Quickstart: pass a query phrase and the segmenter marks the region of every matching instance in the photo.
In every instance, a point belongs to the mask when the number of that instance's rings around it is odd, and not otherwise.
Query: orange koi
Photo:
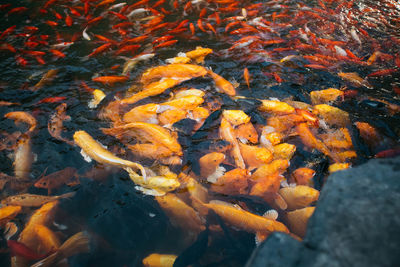
[[[49,49],[49,53],[50,51],[53,55],[57,57],[64,58],[66,55],[62,52],[58,50],[54,49]]]
[[[116,1],[114,0],[103,0],[103,1],[99,3],[94,7],[98,8],[98,7],[114,3]]]
[[[105,84],[111,85],[111,86],[115,84],[116,83],[122,83],[127,81],[128,79],[128,77],[126,76],[99,76],[101,77],[92,78],[92,81],[99,82]]]
[[[88,21],[87,24],[87,25],[91,25],[96,23],[103,19],[103,17],[101,16],[94,18]]]
[[[249,78],[250,80],[250,75],[248,70],[247,67],[244,69],[243,75],[247,85],[250,90]]]
[[[128,21],[124,22],[122,22],[114,25],[113,24],[112,29],[124,28],[125,27],[132,26],[133,24],[132,22]]]
[[[210,70],[207,70],[208,74],[212,77],[216,86],[218,90],[231,96],[237,95],[236,94],[236,92],[234,86],[228,81],[219,75]]]
[[[72,18],[68,13],[65,19],[65,22],[68,27],[72,26],[73,22]]]
[[[202,19],[198,19],[197,21],[197,25],[200,30],[204,32],[207,32],[204,28],[202,21]]]
[[[190,23],[189,26],[192,36],[195,34],[195,28],[193,23]]]
[[[140,47],[140,45],[136,45],[138,44],[134,45],[126,45],[122,47],[117,51],[116,52],[115,54],[118,55],[125,53],[129,53],[134,54]]]
[[[111,43],[107,43],[105,44],[104,44],[92,51],[93,52],[89,54],[88,57],[92,57],[106,50],[112,46],[112,44]]]
[[[16,25],[14,25],[10,27],[3,31],[1,35],[0,36],[0,40],[5,36],[13,32],[14,32],[14,31],[16,27]]]
[[[179,41],[177,40],[169,40],[171,41],[164,42],[159,44],[152,48],[155,49],[156,49],[169,46],[173,45]]]
[[[26,11],[29,9],[25,7],[17,7],[15,8],[14,8],[9,11],[8,12],[7,14],[9,15],[17,13],[21,13]]]
[[[54,27],[58,26],[58,23],[54,21],[47,20],[46,23],[47,24],[52,27]]]
[[[367,77],[375,77],[384,76],[392,74],[392,73],[397,71],[397,69],[385,69],[381,70],[368,74]]]
[[[113,15],[117,17],[122,20],[128,20],[128,16],[127,18],[125,15],[112,11],[108,11],[108,13]]]

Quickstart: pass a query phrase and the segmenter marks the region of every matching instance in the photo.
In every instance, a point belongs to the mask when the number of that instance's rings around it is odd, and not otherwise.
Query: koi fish
[[[158,144],[166,147],[172,151],[178,156],[182,156],[183,153],[180,145],[176,138],[172,136],[170,132],[166,129],[158,125],[142,122],[134,122],[108,129],[102,129],[106,134],[110,134],[120,138],[125,134],[136,136],[140,141],[145,142],[149,142],[154,144]]]
[[[156,82],[154,82],[149,84],[141,91],[135,94],[130,97],[123,99],[119,102],[122,104],[133,104],[141,100],[150,96],[153,96],[158,95],[162,93],[168,89],[173,87],[177,85],[186,80],[186,79],[182,78],[178,79],[170,78],[166,78]]]
[[[250,76],[249,72],[247,68],[245,68],[243,74],[243,76],[249,89],[250,89],[250,85],[249,80],[250,80]]]
[[[225,221],[230,225],[236,228],[246,231],[254,233],[264,233],[268,234],[277,231],[287,233],[289,233],[289,231],[285,225],[281,223],[274,220],[263,217],[244,210],[237,205],[234,205],[221,201],[214,200],[207,204],[202,204],[206,207],[213,210],[216,213]]]
[[[25,258],[23,259],[32,260],[39,260],[44,258],[48,255],[43,254],[39,254],[34,251],[22,243],[17,241],[11,240],[7,240],[7,244],[10,249],[12,255],[15,256],[19,256]]]
[[[47,97],[42,99],[35,104],[51,103],[55,103],[60,102],[66,100],[66,97],[62,96],[58,96],[60,97]]]
[[[70,185],[68,186],[79,184],[79,181],[77,176],[77,172],[76,168],[68,167],[64,169],[45,176],[35,182],[34,186],[38,188],[44,188],[48,189],[48,194],[50,195],[52,190],[60,187],[65,184]]]
[[[149,255],[142,260],[142,264],[146,267],[157,267],[161,266],[166,267],[172,267],[177,257],[176,255],[168,254],[160,254],[154,253]]]
[[[131,180],[138,186],[134,187],[139,190],[148,195],[159,196],[163,196],[168,192],[172,191],[176,189],[180,186],[180,182],[177,179],[177,175],[162,175],[147,177],[146,179],[142,176],[139,175],[130,168],[124,168],[128,173]]]
[[[70,116],[66,115],[67,104],[63,103],[56,107],[56,112],[53,114],[51,116],[48,123],[48,131],[52,137],[56,139],[67,143],[68,144],[73,145],[75,144],[71,141],[61,136],[63,129],[63,121],[65,121],[70,120]]]
[[[22,208],[21,206],[6,206],[1,208],[0,209],[0,225],[3,227],[7,222],[11,220],[21,212]]]
[[[146,177],[146,173],[142,165],[137,163],[122,159],[114,155],[103,147],[102,145],[92,138],[89,134],[84,131],[76,131],[73,136],[75,142],[83,151],[86,154],[91,158],[95,160],[100,163],[114,166],[123,167],[129,167],[139,169],[144,177]]]
[[[343,79],[348,81],[354,85],[354,86],[359,87],[364,86],[371,89],[372,87],[367,81],[359,76],[358,73],[353,72],[351,73],[347,73],[339,72],[338,75],[340,77]]]
[[[37,123],[36,119],[30,114],[26,112],[18,111],[14,111],[16,112],[10,112],[4,115],[4,117],[10,119],[14,120],[17,125],[20,123],[18,122],[23,122],[29,125],[31,125],[26,133],[28,135],[32,133],[35,130]]]
[[[109,85],[113,86],[116,83],[122,83],[127,81],[128,79],[128,77],[124,76],[99,76],[101,77],[92,78],[92,81],[98,82]]]
[[[35,225],[34,230],[35,231],[37,236],[40,249],[39,252],[50,253],[54,252],[54,251],[58,250],[61,244],[59,239],[54,232],[47,227],[43,225]]]
[[[187,231],[197,234],[204,230],[205,227],[200,217],[197,212],[174,194],[169,193],[163,196],[156,196],[155,198],[161,207],[166,213],[172,223],[173,224]]]
[[[207,70],[201,66],[190,64],[169,64],[171,65],[161,66],[151,68],[144,72],[141,78],[141,82],[144,84],[148,84],[150,82],[155,79],[166,78],[177,78],[180,80],[184,79],[186,80],[197,77],[204,76],[207,74]]]
[[[70,198],[74,196],[76,192],[71,192],[62,195],[56,196],[46,196],[30,194],[23,194],[11,196],[1,200],[1,204],[5,205],[9,205],[25,207],[38,207],[49,202],[52,202],[56,200],[66,198]]]
[[[89,236],[84,232],[79,232],[68,239],[61,245],[57,251],[47,257],[32,265],[32,267],[47,267],[54,266],[58,262],[62,260],[70,257],[76,254],[83,253],[89,253],[90,249],[90,243]]]
[[[91,108],[96,108],[106,96],[103,91],[102,91],[98,89],[94,89],[92,92],[93,98],[88,104],[88,107]]]
[[[222,118],[220,127],[219,132],[221,138],[231,143],[232,147],[231,154],[235,161],[236,166],[242,169],[245,169],[245,164],[242,156],[240,150],[239,144],[234,134],[234,130],[232,126],[226,119]]]
[[[32,91],[35,91],[52,82],[56,76],[58,72],[58,69],[50,69],[41,79],[37,84],[33,86]]]
[[[207,71],[207,72],[211,77],[213,79],[217,89],[221,92],[228,94],[226,95],[235,96],[236,94],[236,92],[234,86],[229,82],[225,79],[219,75],[210,70]]]
[[[141,61],[145,61],[150,59],[154,57],[155,55],[154,53],[151,53],[147,54],[142,54],[134,57],[134,58],[127,60],[123,67],[122,75],[126,75]]]
[[[302,238],[304,238],[306,233],[307,224],[315,209],[315,207],[305,207],[307,208],[299,209],[295,210],[287,213],[285,217],[289,228],[291,232],[297,235]]]
[[[318,200],[319,195],[319,191],[311,187],[302,185],[298,185],[294,187],[286,187],[279,189],[279,193],[283,198],[287,204],[288,206],[288,210],[294,210],[307,207],[308,206],[312,203]]]
[[[34,159],[34,156],[31,150],[31,146],[30,137],[26,135],[23,135],[18,141],[17,146],[14,153],[14,163],[13,161],[14,173],[15,177],[19,180],[28,180],[32,163]]]
[[[53,218],[57,206],[59,202],[57,201],[53,201],[45,204],[40,208],[33,213],[19,237],[18,242],[22,243],[31,249],[37,248],[37,237],[36,233],[34,229],[36,225],[45,225],[50,222]]]

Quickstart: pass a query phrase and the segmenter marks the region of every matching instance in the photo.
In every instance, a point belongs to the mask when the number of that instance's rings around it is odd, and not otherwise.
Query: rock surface
[[[344,171],[336,172],[329,177],[323,189],[314,214],[310,219],[306,236],[302,243],[283,233],[274,233],[255,250],[247,265],[253,267],[270,266],[295,267],[340,266],[400,266],[400,157],[392,159],[371,160],[366,164]]]

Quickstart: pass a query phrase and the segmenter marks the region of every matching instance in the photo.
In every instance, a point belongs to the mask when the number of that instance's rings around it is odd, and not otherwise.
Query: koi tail
[[[89,242],[89,238],[87,234],[83,232],[79,232],[68,239],[60,246],[59,250],[42,260],[38,262],[30,267],[48,267],[53,266],[63,259],[67,258],[79,253],[88,253],[90,250]]]

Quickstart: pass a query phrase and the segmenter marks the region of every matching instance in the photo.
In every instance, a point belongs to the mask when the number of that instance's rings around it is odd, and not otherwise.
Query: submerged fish
[[[89,134],[84,131],[76,131],[74,134],[74,140],[77,145],[82,148],[83,151],[91,158],[95,160],[100,163],[105,164],[121,167],[129,167],[139,169],[144,177],[146,177],[146,173],[142,165],[137,163],[122,159],[114,155],[103,147],[102,145],[92,138]]]
[[[44,177],[35,182],[34,186],[38,188],[44,188],[48,189],[48,194],[50,195],[52,190],[60,187],[65,184],[70,185],[74,185],[79,184],[79,180],[77,178],[77,169],[70,167],[65,168],[65,169],[55,172]]]
[[[37,207],[41,206],[46,203],[55,201],[56,200],[64,198],[69,198],[74,196],[76,192],[72,192],[57,196],[47,196],[31,194],[23,194],[11,196],[1,200],[1,204],[6,205],[10,205],[26,207]]]

